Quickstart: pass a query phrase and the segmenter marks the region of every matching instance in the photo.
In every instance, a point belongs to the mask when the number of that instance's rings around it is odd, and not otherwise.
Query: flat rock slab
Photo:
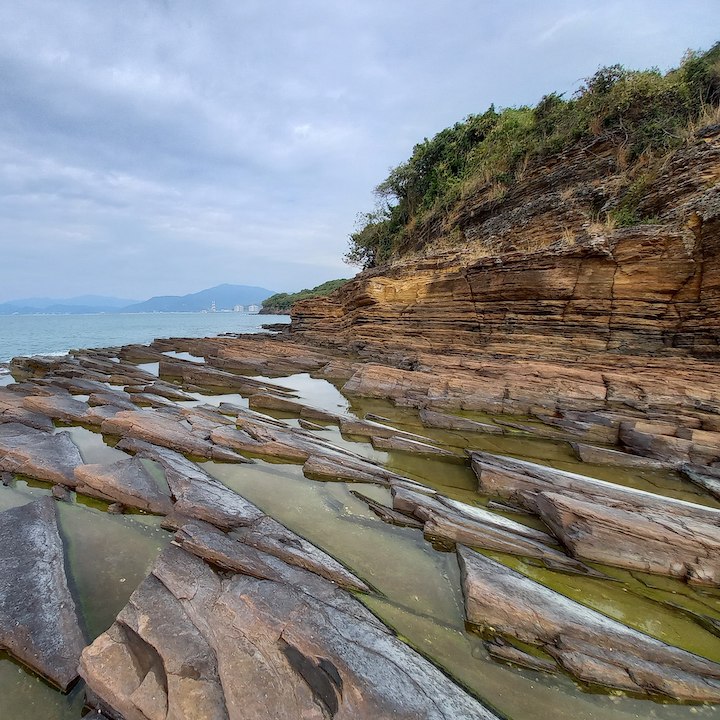
[[[248,525],[264,517],[264,513],[254,505],[210,475],[199,466],[177,452],[141,441],[134,440],[130,442],[122,441],[118,446],[142,457],[150,459],[158,463],[165,472],[165,477],[175,502],[173,509],[175,513],[205,521],[225,530],[230,530],[243,525]]]
[[[420,420],[425,427],[452,430],[454,431],[487,434],[495,434],[499,435],[504,434],[503,428],[497,425],[489,423],[483,423],[462,417],[439,412],[423,408],[420,412]]]
[[[165,487],[164,491],[139,458],[135,457],[121,460],[110,465],[93,464],[80,466],[74,470],[77,481],[76,491],[88,495],[158,514],[166,515],[172,511],[172,501],[169,490]]]
[[[0,513],[0,641],[0,645],[21,662],[64,691],[71,685],[77,676],[77,667],[85,641],[79,625],[74,602],[69,590],[65,574],[63,548],[57,524],[55,502],[50,496]]]
[[[432,459],[441,460],[460,464],[464,464],[467,460],[466,456],[461,456],[443,448],[423,442],[403,437],[394,436],[390,437],[371,437],[371,445],[376,449],[391,452],[399,452],[411,454]]]
[[[568,673],[585,682],[652,696],[659,695],[678,700],[720,702],[720,665],[660,641],[628,627],[543,586],[500,563],[462,546],[458,546],[458,555],[462,576],[467,621],[475,626],[540,647],[555,659]]]
[[[29,396],[24,398],[23,406],[30,411],[44,415],[63,422],[81,424],[87,422],[87,415],[90,409],[88,404],[73,397],[68,393],[60,393],[50,396]]]
[[[425,537],[431,540],[439,540],[508,553],[514,555],[539,559],[549,568],[585,575],[599,575],[596,571],[560,551],[554,538],[548,534],[479,507],[446,498],[439,494],[430,496],[400,487],[392,489],[394,510],[411,515],[424,523],[423,528]]]
[[[491,720],[495,716],[409,647],[399,640],[352,596],[326,580],[267,555],[265,561],[272,570],[273,579],[215,572],[207,563],[173,545],[160,555],[149,578],[136,590],[115,624],[83,652],[80,671],[93,692],[128,720],[153,720],[166,717],[200,720],[330,720],[376,720],[380,718],[443,720]]]
[[[32,478],[73,488],[76,483],[74,471],[83,461],[79,450],[66,432],[51,434],[17,423],[0,424],[0,470],[25,475]]]
[[[195,433],[184,424],[182,415],[146,410],[119,412],[102,423],[101,428],[102,433],[120,437],[141,440],[189,455],[228,462],[242,462],[242,458],[223,447],[217,447],[206,438],[207,433]]]
[[[615,466],[620,467],[630,467],[654,469],[665,469],[673,467],[672,463],[665,462],[612,449],[590,445],[584,443],[572,442],[571,446],[577,458],[583,462],[591,464]]]

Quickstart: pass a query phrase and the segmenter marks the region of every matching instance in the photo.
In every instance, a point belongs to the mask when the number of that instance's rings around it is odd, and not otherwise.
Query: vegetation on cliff
[[[679,68],[663,74],[656,69],[637,71],[615,65],[599,69],[592,77],[586,79],[570,100],[554,92],[543,97],[535,107],[513,107],[498,111],[493,105],[483,114],[473,115],[415,146],[411,158],[390,171],[388,177],[374,189],[378,202],[374,211],[360,215],[357,231],[350,236],[350,248],[345,258],[349,263],[372,267],[402,256],[416,245],[422,228],[469,198],[482,193],[486,199],[498,200],[535,164],[579,144],[604,140],[616,145],[628,170],[623,200],[599,219],[620,226],[637,224],[645,219],[636,210],[645,189],[667,155],[687,141],[700,126],[720,121],[720,42],[706,52],[687,52]]]
[[[290,309],[295,302],[311,298],[326,296],[346,283],[348,279],[337,279],[328,281],[310,289],[304,289],[295,293],[276,293],[263,301],[262,312],[266,314],[274,313],[279,314],[289,313]]]

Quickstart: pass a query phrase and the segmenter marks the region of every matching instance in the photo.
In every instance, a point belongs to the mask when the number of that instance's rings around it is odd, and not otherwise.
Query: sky
[[[373,188],[411,154],[413,145],[474,112],[538,101],[548,91],[571,93],[600,66],[617,63],[636,68],[676,66],[687,48],[706,49],[719,39],[719,0],[531,1],[443,0],[25,0],[0,3],[0,301],[35,296],[67,297],[92,293],[143,300],[153,295],[190,293],[225,282],[291,291],[357,272],[341,261],[359,213],[373,209]]]

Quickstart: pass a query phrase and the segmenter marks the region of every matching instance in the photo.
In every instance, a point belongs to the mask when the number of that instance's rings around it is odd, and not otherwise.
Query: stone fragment
[[[433,459],[462,464],[466,463],[466,457],[458,455],[448,450],[423,442],[399,436],[393,436],[389,437],[371,437],[371,444],[375,449],[393,452],[399,452],[406,453]]]
[[[466,432],[488,434],[504,434],[503,428],[494,424],[478,422],[467,418],[443,413],[423,408],[420,412],[420,418],[422,423],[425,427],[436,428]]]
[[[404,488],[396,487],[392,489],[394,509],[413,516],[424,522],[424,535],[430,539],[437,539],[542,560],[548,567],[585,575],[600,575],[595,571],[558,550],[555,539],[548,534],[478,507],[445,498],[439,494],[429,496]]]
[[[655,469],[663,469],[674,466],[673,464],[650,458],[631,454],[607,448],[594,446],[582,443],[572,442],[571,446],[577,458],[582,461],[589,464],[617,466],[618,467],[631,467]]]

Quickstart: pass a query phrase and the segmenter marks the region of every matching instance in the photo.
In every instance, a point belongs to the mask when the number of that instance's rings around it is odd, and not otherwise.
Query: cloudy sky
[[[358,212],[372,208],[372,188],[424,138],[494,102],[497,107],[535,102],[549,90],[571,92],[600,66],[617,62],[633,67],[672,67],[687,48],[706,48],[719,38],[719,0],[558,1],[422,0],[9,0],[0,4],[0,301],[36,295],[60,297],[92,293],[143,299],[155,294],[184,294],[227,281],[289,291],[355,272],[341,261]]]

